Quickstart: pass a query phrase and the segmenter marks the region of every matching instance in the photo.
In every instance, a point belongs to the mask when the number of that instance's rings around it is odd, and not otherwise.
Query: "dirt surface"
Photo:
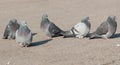
[[[0,65],[120,65],[120,16],[120,0],[1,0],[0,3],[0,52]],[[108,40],[102,39],[96,39],[90,40],[86,38],[84,39],[71,38],[67,38],[65,39],[61,37],[53,38],[52,40],[47,37],[41,30],[40,27],[41,17],[43,13],[47,13],[49,15],[49,19],[62,29],[64,30],[68,30],[74,25],[79,22],[83,16],[89,16],[91,20],[91,22],[90,20],[92,26],[91,31],[92,33],[96,28],[96,27],[100,25],[100,23],[106,20],[109,15],[114,15],[118,18],[116,20],[118,24],[117,31],[114,37],[114,38]],[[20,22],[24,20],[26,20],[29,27],[32,31],[34,33],[38,33],[34,36],[33,41],[32,46],[31,46],[27,48],[22,48],[14,41],[16,40],[6,40],[2,39],[3,33],[6,26],[11,18],[15,18]]]

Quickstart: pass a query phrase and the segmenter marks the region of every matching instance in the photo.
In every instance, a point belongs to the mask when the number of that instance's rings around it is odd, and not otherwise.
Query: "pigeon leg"
[[[82,39],[85,37],[83,36],[78,37],[81,39]]]
[[[23,47],[25,46],[23,44],[25,43],[19,42],[19,44],[22,48]]]
[[[25,47],[28,47],[29,45],[29,43],[26,43]]]
[[[83,39],[85,37],[80,35],[79,35],[75,36],[80,39]]]

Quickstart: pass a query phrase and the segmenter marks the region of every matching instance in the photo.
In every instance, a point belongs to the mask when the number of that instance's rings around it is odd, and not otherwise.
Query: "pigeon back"
[[[106,22],[101,23],[100,25],[96,30],[96,34],[101,35],[103,35],[107,33],[108,31],[108,23]]]

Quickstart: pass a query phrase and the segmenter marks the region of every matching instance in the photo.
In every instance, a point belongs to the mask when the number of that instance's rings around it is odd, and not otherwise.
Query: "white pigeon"
[[[87,17],[83,17],[81,21],[82,22],[80,22],[73,27],[72,28],[70,31],[66,31],[64,35],[65,38],[70,37],[85,38],[83,37],[87,36],[90,31],[91,25],[89,21],[89,17],[85,16]]]

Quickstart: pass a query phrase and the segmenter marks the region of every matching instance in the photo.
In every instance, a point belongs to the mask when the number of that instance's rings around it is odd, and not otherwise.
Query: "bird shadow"
[[[33,36],[37,34],[38,33],[32,33]]]
[[[120,33],[117,33],[115,34],[110,38],[119,38],[120,37]]]
[[[44,44],[45,44],[53,39],[48,39],[46,40],[34,42],[30,44],[30,47],[37,46]]]

